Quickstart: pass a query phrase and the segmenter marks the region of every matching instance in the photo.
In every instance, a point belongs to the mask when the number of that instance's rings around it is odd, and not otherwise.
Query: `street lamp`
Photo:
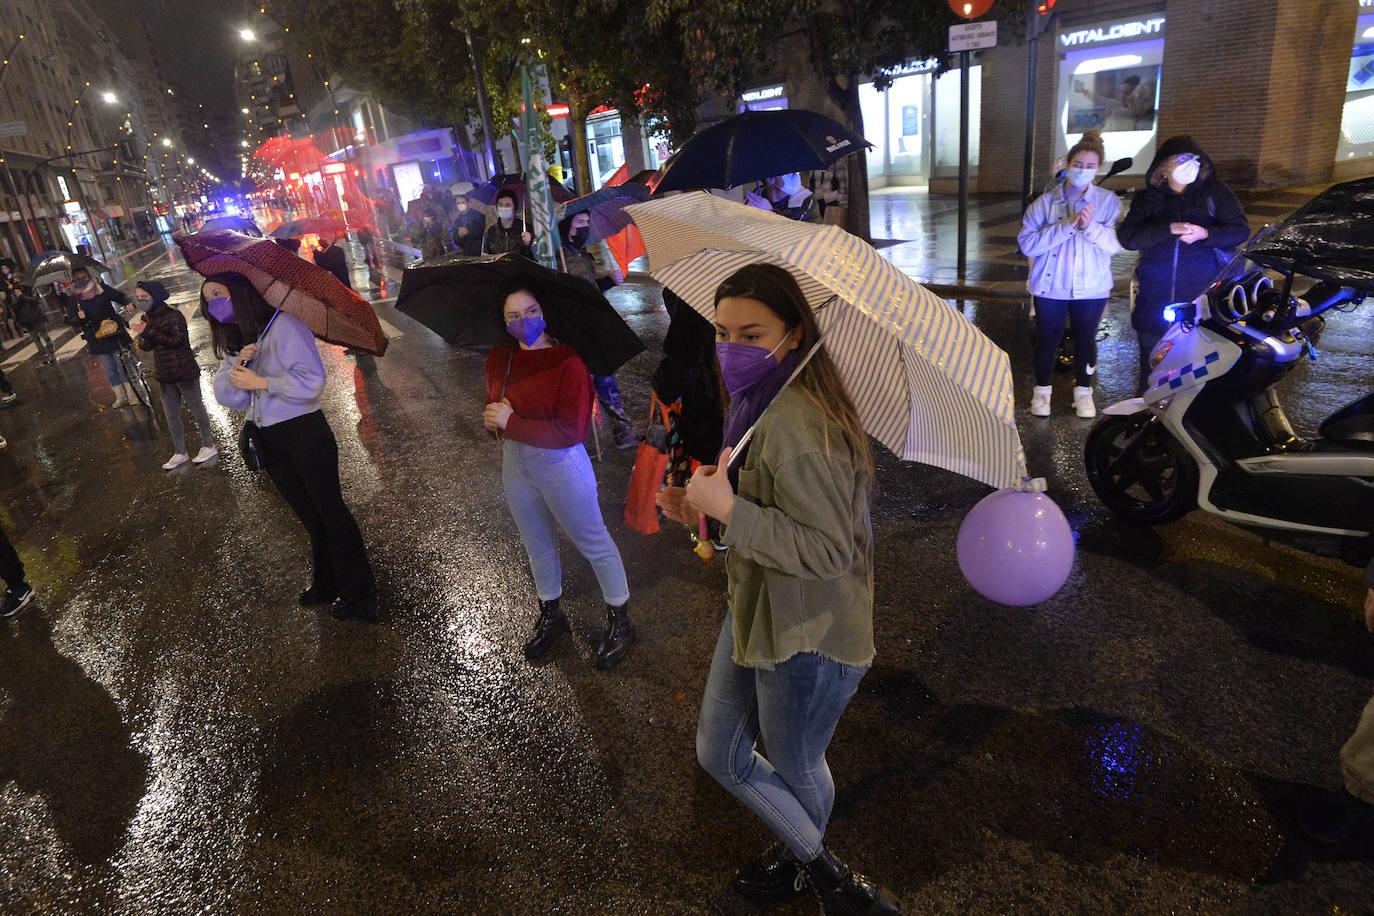
[[[118,104],[119,100],[115,93],[107,91],[102,93],[102,100],[108,104]]]
[[[239,35],[240,39],[246,42],[251,42],[256,40],[256,36],[253,30],[245,27],[239,30]]]

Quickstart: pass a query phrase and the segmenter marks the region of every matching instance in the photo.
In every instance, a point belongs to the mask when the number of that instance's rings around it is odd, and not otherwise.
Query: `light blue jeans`
[[[103,369],[112,388],[118,389],[121,384],[131,381],[124,374],[117,352],[95,354]]]
[[[697,732],[697,754],[700,765],[767,825],[804,864],[822,853],[824,833],[834,804],[835,788],[825,755],[839,718],[869,667],[845,664],[810,652],[800,653],[768,669],[742,667],[733,661],[732,616],[727,613],[719,636],[704,693]],[[766,760],[754,748],[761,736],[770,755]]]
[[[585,448],[581,443],[566,449],[544,449],[505,439],[503,446],[503,482],[508,504],[527,551],[538,598],[544,602],[560,597],[562,590],[561,567],[558,548],[559,527],[569,536],[577,550],[591,563],[607,605],[622,606],[630,597],[621,554],[612,540],[603,519],[597,497],[597,485]]]

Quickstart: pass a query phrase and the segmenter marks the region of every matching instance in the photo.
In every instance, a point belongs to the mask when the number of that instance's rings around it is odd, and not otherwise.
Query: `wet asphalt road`
[[[222,460],[163,473],[170,446],[161,414],[116,409],[98,364],[74,350],[55,368],[27,360],[6,369],[22,400],[0,412],[0,522],[18,546],[41,600],[0,629],[0,909],[8,913],[745,913],[725,890],[730,868],[770,843],[764,829],[695,765],[693,728],[723,606],[723,563],[701,564],[680,529],[645,538],[618,524],[634,453],[610,450],[597,466],[603,508],[626,559],[641,642],[613,673],[590,666],[601,614],[594,576],[568,547],[565,598],[575,632],[545,665],[527,665],[519,651],[536,603],[515,528],[502,499],[497,451],[480,430],[482,356],[456,351],[382,302],[376,311],[398,334],[383,360],[322,348],[331,383],[323,406],[340,444],[343,483],[378,570],[388,619],[376,626],[342,623],[294,601],[308,574],[305,535],[264,476],[247,472],[233,453],[237,421],[209,398],[211,357],[204,325],[191,323]],[[994,606],[965,585],[953,556],[956,530],[984,486],[881,453],[875,500],[878,659],[840,724],[829,757],[840,791],[827,840],[840,855],[897,890],[910,913],[1374,913],[1374,825],[1338,847],[1318,848],[1295,829],[1296,810],[1340,785],[1335,756],[1374,686],[1374,642],[1358,624],[1359,573],[1195,516],[1152,531],[1123,526],[1099,505],[1084,480],[1079,453],[1089,424],[1068,414],[1070,377],[1057,376],[1054,417],[1029,418],[1029,322],[1020,305],[970,304],[969,315],[1012,354],[1030,469],[1046,476],[1079,537],[1075,571],[1058,596],[1029,610]],[[1368,385],[1369,312],[1333,318],[1319,364],[1301,369],[1285,390],[1295,424],[1305,432]],[[632,416],[647,413],[648,379],[666,323],[654,286],[630,282],[612,300],[651,347],[619,375]],[[1136,357],[1123,302],[1113,302],[1103,328],[1099,404],[1130,395]],[[175,281],[173,302],[187,302],[196,284],[162,258],[147,270]],[[810,898],[777,912],[814,913]]]

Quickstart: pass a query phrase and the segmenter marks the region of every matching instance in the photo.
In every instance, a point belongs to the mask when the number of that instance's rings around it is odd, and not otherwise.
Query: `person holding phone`
[[[694,528],[702,515],[721,521],[727,552],[728,601],[702,699],[696,739],[699,764],[773,831],[778,841],[759,858],[736,869],[731,888],[755,903],[781,904],[813,888],[827,914],[894,914],[901,908],[894,895],[849,868],[833,855],[824,839],[836,792],[825,754],[840,718],[873,660],[873,544],[868,504],[874,467],[867,436],[837,370],[823,348],[815,316],[792,275],[777,266],[759,263],[741,268],[722,283],[715,293],[717,362],[729,399],[719,463],[698,469],[686,487],[665,487],[656,499],[667,515]],[[753,435],[739,461],[732,454],[752,427]],[[788,380],[798,365],[804,366],[789,386]],[[761,738],[769,756],[758,753]]]
[[[331,603],[334,617],[372,622],[378,619],[375,579],[357,523],[343,499],[340,481],[337,443],[319,405],[327,378],[312,331],[296,318],[270,306],[243,275],[230,272],[207,276],[201,288],[201,313],[210,323],[213,352],[223,360],[214,380],[215,398],[225,407],[246,412],[259,427],[267,458],[266,473],[307,531],[312,549],[312,579],[298,597],[302,605]]]
[[[163,284],[152,279],[137,283],[134,294],[134,304],[138,311],[130,326],[140,350],[153,352],[155,377],[159,385],[163,409],[174,444],[174,455],[161,467],[172,470],[190,461],[200,465],[216,457],[218,452],[214,444],[213,433],[201,394],[200,370],[190,346],[187,321],[180,311],[167,304],[168,292]],[[196,422],[202,446],[192,459],[187,452],[186,435],[181,413],[183,403],[188,407]]]

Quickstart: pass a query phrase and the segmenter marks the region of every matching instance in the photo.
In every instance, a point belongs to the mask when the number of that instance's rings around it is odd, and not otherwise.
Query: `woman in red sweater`
[[[589,371],[571,347],[555,342],[547,333],[542,309],[530,287],[514,280],[503,291],[502,318],[513,342],[494,348],[486,364],[487,400],[483,421],[488,432],[503,438],[503,480],[506,497],[528,554],[541,610],[533,633],[523,647],[528,659],[542,659],[558,636],[570,629],[559,605],[562,588],[558,541],[560,527],[594,568],[607,608],[607,625],[596,650],[595,667],[605,671],[620,663],[636,636],[627,615],[628,587],[622,559],[606,528],[597,499],[597,486],[583,442],[589,433],[593,388]]]

